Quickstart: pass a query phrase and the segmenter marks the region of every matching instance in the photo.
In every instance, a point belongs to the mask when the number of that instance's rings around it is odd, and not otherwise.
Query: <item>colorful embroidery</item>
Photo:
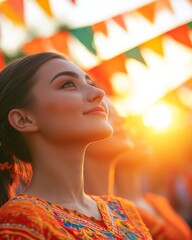
[[[51,240],[76,239],[113,240],[121,240],[125,239],[134,240],[146,240],[151,239],[150,235],[134,207],[130,202],[119,198],[103,196],[104,197],[90,196],[98,203],[98,208],[102,217],[102,220],[98,220],[93,217],[89,217],[75,210],[69,210],[34,197],[23,194],[19,194],[18,196],[12,199],[0,209],[0,239],[12,239],[17,240],[30,239],[42,239]]]

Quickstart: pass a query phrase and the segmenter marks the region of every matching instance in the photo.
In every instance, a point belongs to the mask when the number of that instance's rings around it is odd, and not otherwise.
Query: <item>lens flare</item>
[[[159,104],[152,106],[148,111],[147,110],[143,116],[143,124],[148,127],[151,127],[158,131],[162,131],[169,127],[171,125],[172,121],[172,113],[170,108],[168,105],[168,104],[163,103],[159,103]]]

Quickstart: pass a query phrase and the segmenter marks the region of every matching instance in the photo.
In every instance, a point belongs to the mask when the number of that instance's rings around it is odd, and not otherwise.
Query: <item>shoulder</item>
[[[167,231],[168,233],[168,230],[171,231],[171,229],[174,229],[173,234],[175,234],[175,240],[177,236],[183,236],[181,237],[183,240],[186,239],[191,239],[191,233],[190,228],[186,222],[175,210],[172,206],[168,199],[164,196],[159,194],[151,193],[146,193],[144,197],[150,204],[158,213],[164,221],[165,225],[168,224],[169,224],[169,230],[168,228]],[[152,217],[148,214],[147,216],[146,211],[144,211],[142,216],[146,218]],[[153,219],[155,219],[154,216]]]
[[[48,203],[44,205],[32,199],[27,199],[23,198],[15,198],[11,200],[5,204],[0,208],[0,239],[40,239],[44,240],[51,239],[50,236],[58,235],[57,239],[63,239],[63,236],[65,236],[65,229],[61,234],[60,228],[52,210],[48,208]],[[58,236],[62,235],[61,237]]]
[[[25,239],[34,239],[38,237],[43,239],[43,226],[45,218],[45,212],[39,206],[31,204],[30,202],[24,201],[19,202],[10,200],[10,201],[3,205],[0,209],[0,239],[13,236],[15,234],[21,237],[21,236]]]
[[[18,221],[23,223],[32,221],[36,218],[39,224],[47,214],[46,213],[45,208],[39,205],[34,202],[31,202],[27,200],[23,199],[19,199],[19,201],[16,197],[15,199],[12,199],[5,204],[0,208],[0,223],[1,223],[7,219],[8,219],[12,222]]]

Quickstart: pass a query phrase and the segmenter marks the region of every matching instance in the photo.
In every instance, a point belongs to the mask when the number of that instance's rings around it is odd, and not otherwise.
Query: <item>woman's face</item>
[[[37,124],[39,133],[51,141],[59,143],[73,143],[81,141],[88,143],[90,142],[99,140],[110,136],[112,132],[112,126],[107,122],[108,114],[108,109],[103,97],[105,92],[101,89],[96,87],[88,76],[79,68],[75,65],[63,59],[51,59],[41,67],[36,74],[37,80],[36,84],[32,89],[32,93],[36,101],[36,105],[30,109],[34,117]]]

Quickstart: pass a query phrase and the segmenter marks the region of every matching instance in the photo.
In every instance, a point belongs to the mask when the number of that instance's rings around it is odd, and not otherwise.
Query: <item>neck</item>
[[[85,148],[83,146],[70,144],[63,146],[58,146],[51,144],[45,143],[43,144],[34,144],[32,152],[33,166],[33,175],[30,183],[27,189],[26,188],[26,193],[46,200],[53,203],[63,202],[78,203],[82,203],[85,198],[84,190],[83,173],[83,164],[84,152]]]
[[[98,195],[104,195],[108,194],[109,176],[109,172],[111,161],[105,158],[106,159],[96,158],[92,157],[87,154],[86,155],[84,169],[85,169],[84,173],[85,181],[85,192],[89,194]]]
[[[139,200],[137,199],[141,199],[143,194],[142,195],[141,179],[140,172],[137,172],[139,171],[133,169],[131,172],[131,170],[127,171],[123,169],[120,169],[116,171],[115,176],[115,189],[114,191],[117,196],[136,202]]]

